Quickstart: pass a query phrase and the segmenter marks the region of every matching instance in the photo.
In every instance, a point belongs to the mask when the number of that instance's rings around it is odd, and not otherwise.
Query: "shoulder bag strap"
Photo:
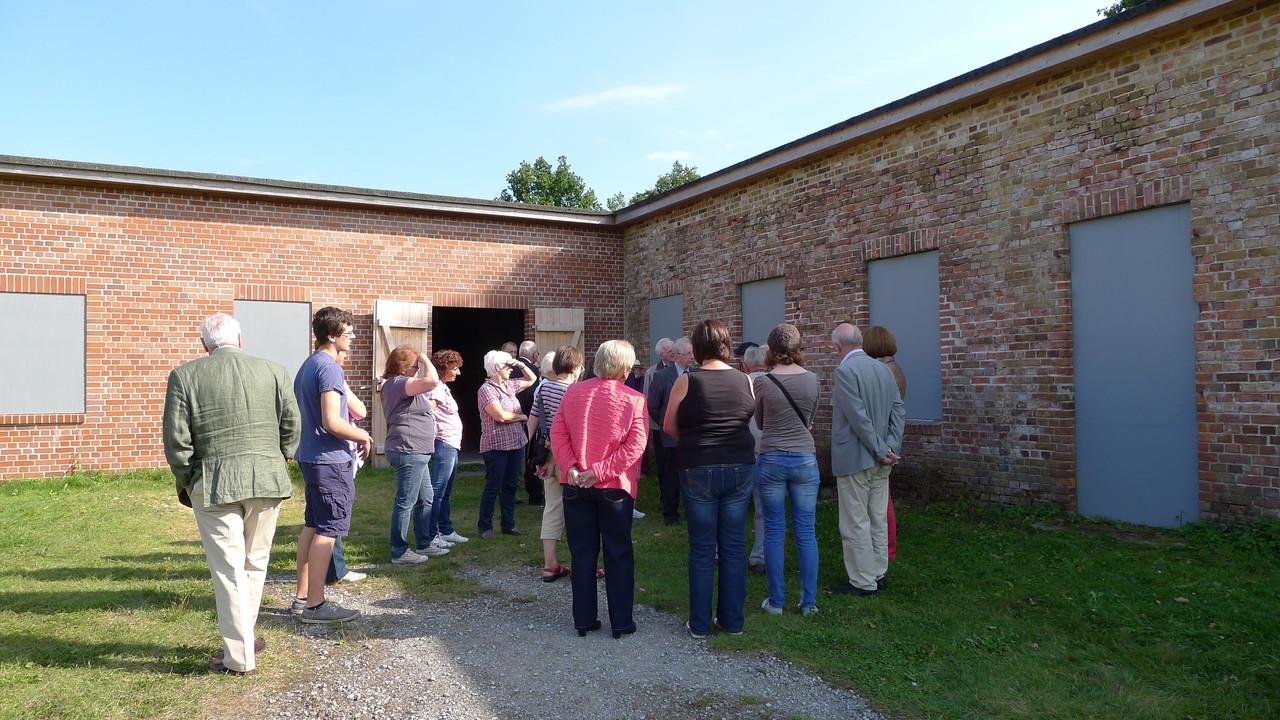
[[[769,378],[779,389],[790,404],[801,422],[803,427],[808,428],[809,424],[802,413],[797,404],[789,393],[779,380],[771,373],[767,373],[765,377]]]

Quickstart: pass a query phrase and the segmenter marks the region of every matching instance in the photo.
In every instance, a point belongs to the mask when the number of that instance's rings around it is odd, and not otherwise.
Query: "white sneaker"
[[[436,557],[446,555],[450,552],[447,548],[432,545],[425,548],[418,549],[417,552],[428,557]]]
[[[803,615],[808,615],[815,614],[819,612],[818,606],[814,605],[812,606],[800,606]]]
[[[645,513],[633,508],[633,519],[641,519],[645,517],[647,513]]]
[[[367,574],[349,569],[347,573],[337,580],[338,583],[357,583],[367,578]]]
[[[782,615],[783,609],[772,607],[767,596],[761,603],[761,608],[766,612],[773,615]]]
[[[456,531],[446,535],[437,536],[444,540],[455,544],[468,542],[469,538],[459,535]]]
[[[454,547],[455,543],[444,540],[442,537],[438,536],[432,541],[431,545],[434,547],[443,548],[449,548]]]
[[[425,562],[429,559],[426,555],[420,554],[412,550],[406,550],[401,556],[392,559],[392,564],[401,565],[415,565]]]

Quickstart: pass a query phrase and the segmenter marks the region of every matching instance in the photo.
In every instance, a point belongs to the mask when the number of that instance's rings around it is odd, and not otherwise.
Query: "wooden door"
[[[374,388],[382,373],[388,356],[398,346],[409,345],[420,351],[426,351],[430,322],[430,304],[383,300],[375,300],[374,313]],[[385,456],[386,422],[379,393],[374,391],[371,418],[374,443],[374,467],[384,468],[388,466]]]
[[[536,308],[534,317],[535,341],[541,354],[552,352],[561,345],[570,345],[585,353],[584,338],[585,310],[578,308]]]

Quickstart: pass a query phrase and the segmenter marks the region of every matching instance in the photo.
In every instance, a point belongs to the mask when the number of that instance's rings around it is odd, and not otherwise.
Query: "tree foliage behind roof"
[[[597,199],[594,190],[587,187],[584,180],[571,170],[566,157],[561,155],[555,168],[541,155],[531,164],[524,161],[506,177],[508,185],[496,199],[501,201],[596,210],[603,209]]]
[[[658,178],[653,188],[634,194],[628,202],[624,200],[624,195],[620,192],[606,200],[609,209],[615,211],[627,205],[633,205],[642,201],[699,179],[701,175],[696,166],[685,166],[677,160],[673,164],[672,169]]]
[[[1150,0],[1122,0],[1106,8],[1102,8],[1098,10],[1098,14],[1110,18],[1118,16],[1127,10],[1144,4]]]

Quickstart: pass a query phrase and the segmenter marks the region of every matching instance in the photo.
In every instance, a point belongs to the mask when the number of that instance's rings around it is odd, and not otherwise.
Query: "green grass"
[[[774,653],[868,697],[876,708],[900,718],[1263,718],[1280,716],[1280,523],[1264,521],[1247,530],[1195,524],[1177,532],[1152,530],[1043,510],[992,510],[962,503],[899,509],[900,550],[887,593],[867,598],[819,594],[820,614],[803,618],[795,607],[799,589],[791,550],[785,615],[770,617],[757,609],[766,592],[763,578],[749,577],[746,635],[712,639],[717,649]],[[204,660],[218,648],[212,593],[194,522],[174,499],[168,472],[25,481],[0,485],[0,718],[139,718],[195,716],[210,699],[231,697],[247,681],[207,674]],[[346,542],[349,565],[384,564],[367,582],[438,599],[468,596],[477,589],[450,572],[474,562],[523,569],[540,567],[539,508],[518,506],[517,521],[531,536],[470,543],[458,552],[417,567],[389,569],[386,524],[394,483],[390,471],[361,472],[353,532]],[[655,483],[642,483],[641,506],[651,517],[636,524],[637,602],[686,615],[685,530],[661,526]],[[843,582],[834,503],[819,506],[820,588]],[[302,509],[300,494],[284,506],[273,552],[272,574],[291,574]],[[473,535],[481,480],[471,467],[456,489],[454,519],[463,535]],[[275,648],[299,642],[289,621],[264,612],[261,630]],[[286,653],[270,653],[262,659],[269,678],[298,672]],[[267,603],[277,610],[289,586],[271,586]]]

